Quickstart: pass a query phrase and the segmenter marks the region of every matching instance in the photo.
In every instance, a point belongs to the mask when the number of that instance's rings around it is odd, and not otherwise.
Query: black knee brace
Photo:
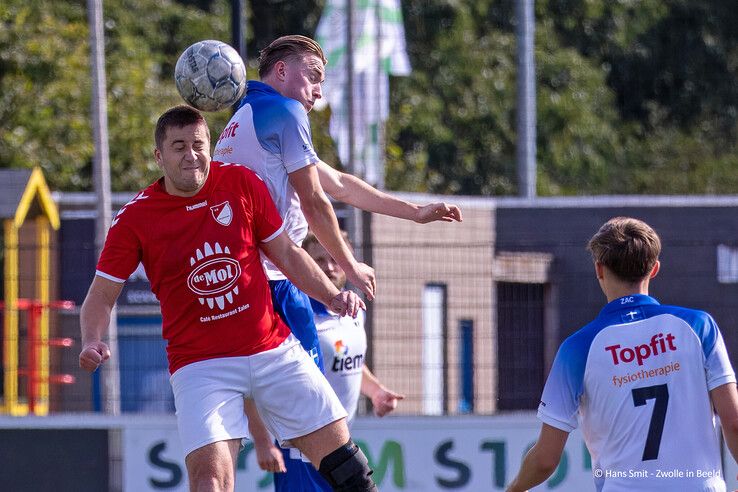
[[[347,443],[333,451],[322,459],[318,471],[326,480],[336,492],[378,492],[377,488],[371,477],[372,471],[364,454],[350,438]]]

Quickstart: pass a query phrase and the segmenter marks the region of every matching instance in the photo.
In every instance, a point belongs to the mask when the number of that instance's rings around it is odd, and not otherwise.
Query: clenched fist
[[[94,342],[89,342],[85,344],[79,356],[79,364],[81,368],[93,373],[100,365],[110,358],[110,349],[106,344],[100,341],[96,341]]]

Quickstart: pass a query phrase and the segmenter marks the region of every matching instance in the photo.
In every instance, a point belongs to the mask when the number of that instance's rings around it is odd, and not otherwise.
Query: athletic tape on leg
[[[370,477],[372,471],[368,464],[368,460],[352,440],[349,439],[347,443],[332,452],[321,460],[319,470],[320,474],[335,488],[339,488],[343,485],[354,480],[365,481],[366,490],[372,490],[373,482]]]
[[[331,474],[334,479],[339,485],[344,483],[358,473],[364,474],[365,470],[369,470],[369,474],[371,474],[371,470],[369,468],[367,459],[361,451],[357,448],[356,452],[347,460],[332,471]]]

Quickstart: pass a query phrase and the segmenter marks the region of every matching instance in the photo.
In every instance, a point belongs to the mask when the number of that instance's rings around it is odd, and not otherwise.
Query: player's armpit
[[[332,206],[322,189],[315,166],[308,166],[289,174],[289,180],[299,197],[302,210],[310,228],[320,242],[345,272],[350,282],[356,287],[366,294],[369,301],[375,297],[376,285],[374,270],[367,265],[357,262],[341,235],[339,225]]]
[[[332,197],[337,200],[342,201],[341,197],[346,193],[341,180],[343,174],[322,161],[319,161],[316,166],[317,175],[323,190]]]
[[[308,200],[315,193],[324,194],[324,190],[321,184],[316,164],[311,164],[288,174],[288,180],[301,200],[301,205],[304,200]]]

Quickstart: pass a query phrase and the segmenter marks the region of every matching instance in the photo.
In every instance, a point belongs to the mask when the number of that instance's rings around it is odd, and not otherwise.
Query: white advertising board
[[[353,438],[363,449],[375,471],[375,481],[383,492],[406,491],[428,492],[437,491],[459,491],[502,490],[515,474],[524,454],[537,437],[540,424],[533,416],[489,417],[429,418],[407,417],[357,419],[352,430]],[[157,491],[187,491],[186,473],[175,422],[158,419],[150,424],[138,419],[126,424],[123,429],[124,490],[128,492]],[[559,468],[547,483],[534,490],[594,491],[590,461],[579,432],[575,432],[570,437]],[[271,476],[258,469],[252,446],[248,445],[241,455],[237,468],[236,489],[242,491],[273,490]]]
[[[404,491],[416,492],[502,490],[515,474],[526,450],[536,439],[540,424],[532,413],[509,416],[475,417],[398,417],[357,419],[352,432],[356,441],[361,445],[375,471],[374,477],[383,492]],[[187,478],[174,416],[130,415],[113,417],[96,414],[70,414],[58,416],[38,417],[14,417],[0,416],[0,429],[105,429],[116,432],[110,443],[110,459],[121,465],[111,467],[111,479],[117,489],[121,479],[124,492],[171,491],[187,491]],[[594,491],[590,459],[579,433],[575,431],[569,438],[560,466],[549,480],[534,490],[540,491],[581,492]],[[271,476],[259,470],[256,464],[253,449],[249,444],[239,458],[236,491],[273,491]],[[723,445],[724,474],[730,492],[738,489],[738,466]],[[49,449],[49,454],[40,458],[58,457],[59,449]]]

